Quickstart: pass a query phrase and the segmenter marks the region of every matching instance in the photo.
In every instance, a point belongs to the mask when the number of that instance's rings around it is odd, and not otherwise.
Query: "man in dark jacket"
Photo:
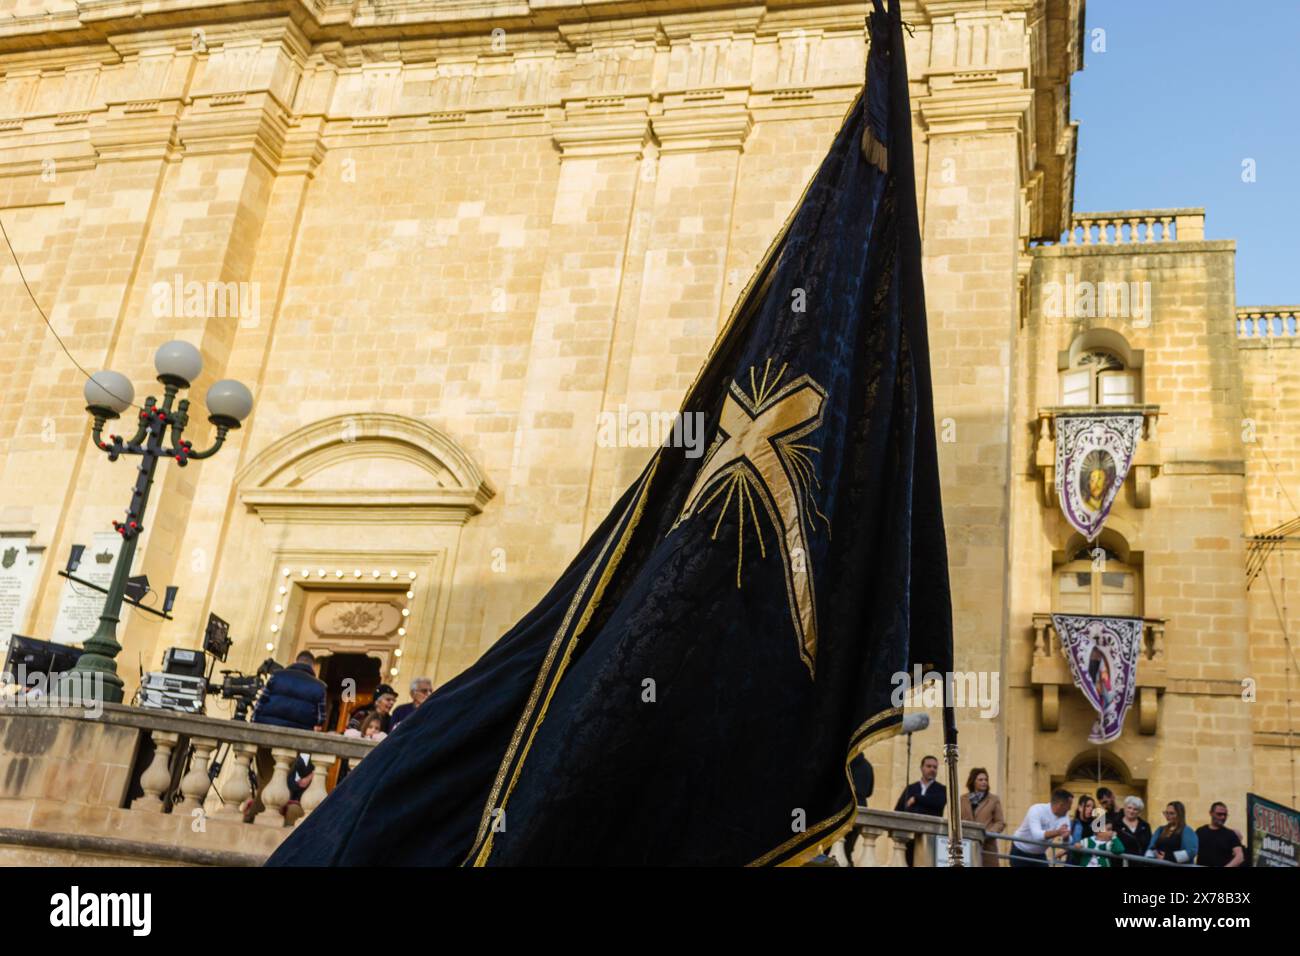
[[[270,678],[255,706],[252,722],[308,730],[323,730],[326,718],[326,685],[315,676],[315,657],[305,649],[298,656],[295,663],[274,673]]]
[[[937,757],[926,755],[921,762],[921,780],[908,785],[898,800],[894,811],[915,813],[943,817],[946,804],[946,788],[936,781],[939,766]]]
[[[305,649],[297,657],[295,663],[274,672],[270,677],[254,707],[252,722],[311,731],[322,731],[326,720],[326,685],[315,676],[315,657]],[[274,761],[268,748],[259,746],[256,755],[258,791],[246,805],[245,820],[250,822],[265,809],[261,793],[273,775]],[[295,783],[306,782],[305,777],[310,771],[310,764],[301,768],[295,763],[289,782],[292,795]]]
[[[936,780],[939,766],[938,759],[930,754],[921,759],[921,780],[908,785],[900,796],[895,807],[895,811],[915,813],[943,817],[946,804],[946,788]],[[915,840],[908,842],[905,854],[907,865],[912,867]]]

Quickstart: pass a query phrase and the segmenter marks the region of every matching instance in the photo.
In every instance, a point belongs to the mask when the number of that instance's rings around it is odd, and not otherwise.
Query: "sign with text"
[[[80,644],[91,637],[97,629],[105,601],[105,594],[75,582],[65,580],[51,640],[66,644]],[[105,589],[109,587],[123,541],[116,532],[96,532],[93,537],[93,543],[84,553],[75,576]],[[123,621],[128,612],[123,606]]]
[[[1252,867],[1300,867],[1300,811],[1273,802],[1253,794],[1247,793],[1248,847],[1247,859]]]
[[[22,629],[39,571],[43,548],[31,548],[31,535],[0,535],[0,657],[3,657],[13,633]]]

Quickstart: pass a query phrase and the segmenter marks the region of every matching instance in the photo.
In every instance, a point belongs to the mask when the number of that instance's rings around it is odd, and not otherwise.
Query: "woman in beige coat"
[[[976,767],[971,770],[966,784],[968,792],[960,797],[960,819],[983,825],[987,833],[1003,833],[1006,825],[1000,797],[990,792],[989,775],[984,768]],[[1001,865],[997,855],[1000,840],[989,838],[984,841],[982,865],[987,868]]]

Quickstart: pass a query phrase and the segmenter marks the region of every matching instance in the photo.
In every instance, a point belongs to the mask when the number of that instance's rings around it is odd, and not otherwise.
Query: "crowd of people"
[[[251,722],[319,732],[327,730],[327,686],[316,675],[316,657],[309,651],[301,651],[293,664],[272,673],[254,705]],[[390,685],[382,683],[375,688],[370,701],[348,713],[343,736],[380,741],[391,733],[432,694],[433,686],[430,677],[418,677],[410,682],[410,702],[397,706],[398,694]],[[315,769],[306,755],[300,755],[291,770],[288,781],[291,799],[284,809],[286,822],[291,824],[302,812],[300,802],[302,794],[310,787]],[[257,779],[268,780],[273,767],[269,753],[260,747],[258,755]],[[252,799],[245,808],[246,819],[252,819],[262,808],[257,799]],[[345,760],[339,778],[347,772]]]
[[[1118,802],[1114,793],[1103,785],[1094,794],[1076,795],[1065,789],[1055,789],[1047,802],[1032,805],[1009,841],[990,836],[983,843],[983,866],[998,866],[1004,856],[1012,867],[1059,865],[1098,867],[1142,865],[1145,859],[1213,867],[1239,867],[1245,863],[1245,851],[1240,834],[1228,826],[1228,806],[1219,800],[1210,805],[1208,823],[1193,829],[1182,801],[1169,801],[1163,811],[1164,823],[1154,828],[1143,817],[1145,802],[1133,794]],[[1005,834],[1007,824],[1000,798],[991,791],[988,770],[977,766],[967,775],[966,792],[960,796],[960,819],[983,825],[987,834]],[[896,803],[894,810],[942,817],[947,810],[947,789],[937,781],[939,760],[929,754],[921,759],[919,780],[906,786]],[[1009,853],[998,848],[1010,842]]]
[[[1246,861],[1241,835],[1227,825],[1228,807],[1218,800],[1209,807],[1209,823],[1193,830],[1182,802],[1173,800],[1164,807],[1164,823],[1155,829],[1142,816],[1146,805],[1134,794],[1118,802],[1110,788],[1099,787],[1094,794],[1081,794],[1072,815],[1076,795],[1065,789],[1054,789],[1049,801],[1032,805],[1012,836],[1009,853],[1000,851],[998,837],[988,835],[982,847],[983,866],[999,866],[1005,856],[1013,868],[1058,864],[1098,867],[1141,865],[1138,858],[1215,867],[1238,867]],[[323,732],[327,718],[327,686],[316,677],[314,655],[303,650],[294,663],[272,674],[254,708],[252,722]],[[432,693],[432,680],[420,676],[410,682],[410,702],[397,706],[398,694],[390,685],[380,683],[370,701],[350,712],[343,735],[381,741],[419,708]],[[1005,834],[1007,824],[1001,799],[990,790],[990,777],[985,767],[971,769],[960,802],[960,819],[980,824],[987,834]],[[920,762],[920,779],[906,786],[896,803],[894,810],[941,817],[946,813],[948,794],[938,779],[939,760],[928,754]],[[289,823],[303,793],[310,786],[314,770],[306,756],[299,758],[288,778],[292,799],[285,811]],[[870,763],[860,756],[849,765],[860,801],[872,793],[873,775]],[[269,779],[270,759],[259,752],[258,779]],[[906,862],[913,863],[913,848],[909,844]]]

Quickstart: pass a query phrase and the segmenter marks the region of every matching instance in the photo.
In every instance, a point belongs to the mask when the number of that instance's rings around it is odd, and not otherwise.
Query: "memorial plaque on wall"
[[[0,534],[0,662],[7,650],[11,635],[16,631],[21,632],[39,571],[43,548],[31,547],[32,535],[12,535]]]
[[[64,644],[80,644],[92,636],[97,628],[105,600],[103,593],[65,579],[53,633],[50,639]],[[116,532],[99,532],[94,535],[92,544],[85,550],[75,576],[108,589],[123,541]],[[126,620],[127,609],[124,605],[122,619]]]

